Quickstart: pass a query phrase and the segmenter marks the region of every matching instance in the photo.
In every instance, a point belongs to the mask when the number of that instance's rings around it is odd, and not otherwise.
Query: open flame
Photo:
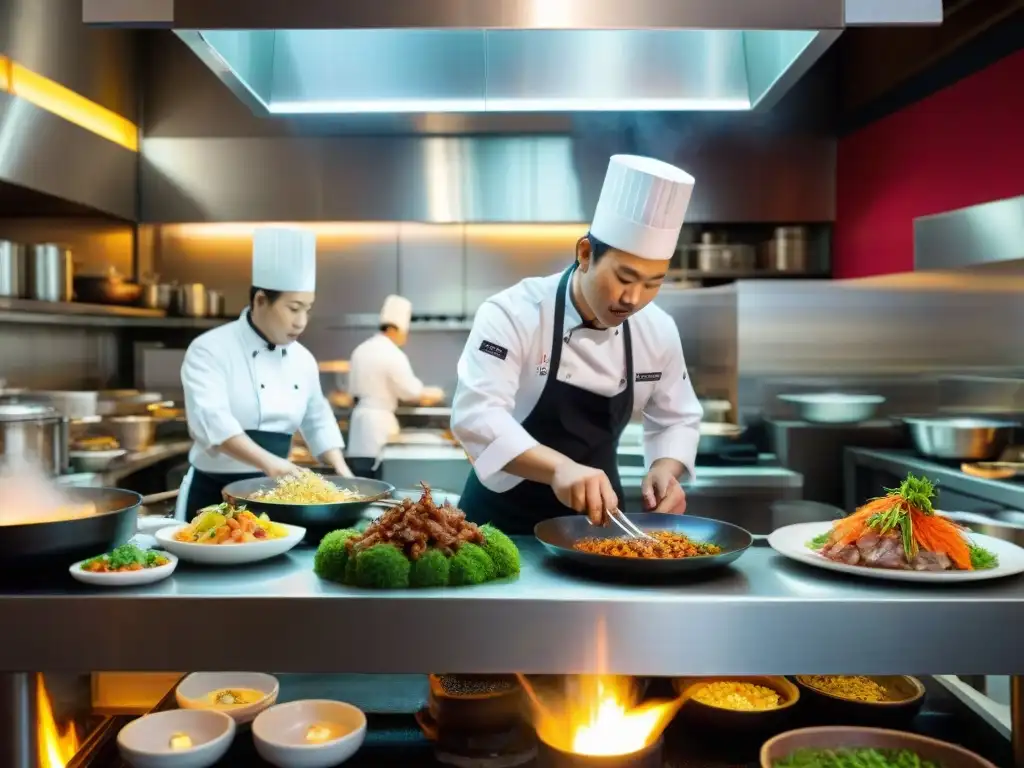
[[[74,723],[69,723],[63,730],[59,729],[55,720],[51,701],[49,697],[41,674],[36,674],[37,726],[38,757],[41,768],[65,768],[80,748],[80,738]]]
[[[544,742],[561,751],[579,755],[596,756],[618,756],[636,753],[653,744],[677,712],[681,702],[677,700],[640,702],[640,691],[633,679],[609,676],[591,676],[574,679],[563,700],[553,707],[545,704],[531,691],[538,735]]]

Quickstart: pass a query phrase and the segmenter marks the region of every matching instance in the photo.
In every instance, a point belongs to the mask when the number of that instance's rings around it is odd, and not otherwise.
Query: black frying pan
[[[352,526],[360,520],[365,509],[375,502],[391,497],[395,487],[385,482],[363,478],[349,478],[333,475],[323,475],[324,479],[340,487],[358,492],[363,497],[356,501],[315,504],[292,504],[269,502],[249,498],[255,491],[272,489],[277,481],[266,477],[237,481],[226,486],[223,490],[224,498],[233,505],[243,505],[257,513],[265,512],[273,521],[307,528],[307,540],[333,530]]]
[[[126,542],[136,533],[137,512],[144,497],[132,491],[110,488],[67,488],[67,494],[72,502],[96,504],[97,512],[90,516],[74,519],[0,526],[0,569],[14,569],[30,566],[34,569],[51,564],[66,567],[78,560],[102,554]]]
[[[684,534],[695,541],[715,544],[721,548],[721,554],[677,559],[654,559],[626,558],[582,552],[573,549],[574,543],[584,538],[618,538],[625,535],[611,523],[608,527],[596,527],[590,524],[586,516],[577,515],[554,518],[535,525],[534,534],[548,552],[557,557],[584,567],[614,575],[635,576],[672,575],[728,565],[740,557],[753,541],[751,534],[744,529],[729,523],[700,517],[654,513],[628,514],[628,519],[643,531],[670,531]]]

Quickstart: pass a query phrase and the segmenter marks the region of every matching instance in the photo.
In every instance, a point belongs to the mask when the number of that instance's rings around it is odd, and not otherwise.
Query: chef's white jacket
[[[189,454],[190,463],[200,470],[213,473],[247,473],[255,469],[217,450],[225,441],[248,430],[288,433],[300,431],[313,457],[334,448],[343,449],[344,442],[332,409],[322,392],[316,360],[308,350],[297,342],[271,349],[249,324],[245,311],[239,319],[209,331],[196,338],[188,347],[181,370],[189,432],[195,442]]]
[[[356,347],[350,358],[349,393],[359,400],[351,416],[347,454],[351,457],[377,459],[389,438],[398,433],[399,426],[395,413],[400,401],[414,401],[420,399],[424,390],[424,383],[415,376],[409,360],[403,350],[384,334],[380,332]]]
[[[538,402],[549,372],[556,295],[561,274],[540,278],[529,278],[487,300],[477,311],[469,338],[458,364],[458,383],[452,406],[451,430],[472,459],[480,482],[493,492],[505,492],[521,482],[521,478],[501,471],[512,459],[539,444],[520,426]],[[689,379],[676,323],[665,311],[651,303],[629,319],[633,354],[634,382],[627,382],[623,327],[601,330],[586,328],[571,299],[571,280],[567,291],[558,380],[610,398],[632,385],[635,415],[643,414],[645,460],[648,467],[658,458],[678,459],[693,476],[702,410]]]

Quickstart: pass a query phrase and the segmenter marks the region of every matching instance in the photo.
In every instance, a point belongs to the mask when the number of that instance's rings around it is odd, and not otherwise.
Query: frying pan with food
[[[684,534],[695,542],[716,544],[721,550],[721,554],[674,559],[647,559],[622,557],[584,552],[573,549],[574,544],[583,538],[620,538],[622,534],[616,527],[594,527],[583,514],[549,519],[536,525],[534,531],[536,537],[549,553],[569,563],[611,575],[635,576],[672,575],[724,566],[734,562],[752,543],[752,535],[744,529],[726,522],[686,515],[673,515],[657,513],[626,514],[631,522],[643,531],[667,531]]]
[[[106,552],[128,541],[135,534],[138,509],[144,500],[140,494],[127,490],[112,488],[67,488],[67,494],[72,504],[91,504],[95,506],[95,513],[75,518],[0,526],[0,569],[40,568],[49,565],[59,565],[65,568],[72,562]]]
[[[359,498],[353,501],[309,504],[279,503],[249,498],[258,491],[271,489],[277,484],[275,480],[265,477],[233,482],[223,489],[223,497],[232,505],[243,505],[258,514],[265,512],[273,521],[307,528],[307,540],[314,534],[322,535],[332,530],[348,527],[359,521],[367,508],[375,502],[390,498],[395,487],[385,482],[363,478],[349,478],[333,475],[323,475],[324,479],[344,489],[352,490],[359,494]]]

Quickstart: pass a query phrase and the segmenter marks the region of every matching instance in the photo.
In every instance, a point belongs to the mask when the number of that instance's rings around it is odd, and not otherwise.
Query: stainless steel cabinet
[[[318,298],[315,324],[339,325],[341,316],[355,314],[378,313],[385,297],[398,291],[398,227],[393,224],[367,224],[339,224],[337,229],[327,228],[317,234],[318,262],[317,292]]]

